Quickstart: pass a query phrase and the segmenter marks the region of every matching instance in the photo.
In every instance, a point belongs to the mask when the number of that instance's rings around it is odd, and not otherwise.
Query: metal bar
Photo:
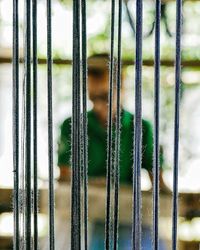
[[[53,156],[53,113],[52,92],[52,29],[51,20],[52,22],[51,15],[51,0],[47,0],[47,74],[48,72],[47,78],[48,98],[47,97],[48,105],[48,150],[49,164],[48,162],[49,168],[49,248],[50,250],[54,250],[55,248],[55,232],[54,225],[55,221],[54,202],[54,177]]]
[[[111,30],[110,51],[110,67],[109,86],[108,107],[108,116],[107,137],[107,176],[106,180],[107,190],[106,207],[105,234],[105,249],[108,250],[110,249],[111,237],[110,231],[111,229],[111,181],[112,161],[112,142],[113,122],[113,115],[112,111],[113,105],[113,89],[114,69],[114,35],[115,15],[115,0],[111,0]]]
[[[84,200],[84,206],[83,210],[84,216],[84,246],[85,250],[89,249],[88,248],[88,185],[88,139],[87,132],[88,134],[87,127],[87,26],[86,22],[87,18],[86,11],[86,0],[82,0],[81,10],[82,14],[82,91],[83,119],[82,125],[83,137],[83,152],[82,150],[83,158],[83,180]]]
[[[39,246],[38,245],[38,184],[37,180],[38,176],[37,165],[38,165],[37,160],[38,157],[37,152],[37,146],[38,142],[37,137],[37,0],[32,0],[32,33],[33,53],[33,162],[33,182],[34,180],[33,189],[33,193],[34,195],[33,200],[33,204],[34,230],[34,234],[33,238],[34,242],[34,249],[37,250]]]
[[[142,146],[141,141],[142,143],[142,35],[143,13],[143,0],[136,0],[136,51],[135,74],[135,105],[134,128],[134,162],[133,185],[133,234],[132,238],[133,242],[133,250],[137,250],[141,249],[141,172],[142,152],[141,150]]]
[[[25,67],[26,77],[25,81],[26,85],[25,96],[26,96],[25,101],[25,107],[26,105],[25,114],[25,146],[26,144],[25,151],[25,190],[26,196],[25,194],[26,199],[25,220],[25,246],[26,250],[31,249],[31,206],[32,202],[31,195],[31,8],[30,1],[26,0],[26,8],[25,19],[26,23],[25,42]]]
[[[80,54],[80,0],[74,0],[73,3],[73,74],[72,107],[72,195],[71,200],[72,198],[71,207],[72,214],[71,223],[71,249],[76,250],[81,249],[81,202],[80,179],[80,171],[81,167],[80,162],[80,121],[81,117],[80,110]]]
[[[156,0],[155,9],[156,9],[155,20],[155,55],[154,64],[155,62],[154,69],[154,145],[153,178],[153,236],[152,234],[153,239],[152,244],[153,244],[153,248],[154,250],[158,250],[159,248],[159,177],[160,173],[159,170],[160,166],[159,157],[160,157],[159,150],[159,133],[160,115],[159,117],[160,111],[160,28],[161,6],[161,2],[160,0]]]
[[[119,214],[119,194],[120,174],[120,138],[121,132],[120,134],[121,122],[121,50],[122,30],[122,0],[119,0],[118,3],[118,48],[117,55],[118,53],[117,60],[117,101],[116,126],[115,147],[115,153],[114,174],[114,224],[114,229],[113,231],[114,235],[113,240],[114,242],[113,249],[116,250],[118,249],[118,234]]]
[[[19,249],[20,241],[20,233],[19,212],[19,29],[18,4],[18,0],[13,0],[13,162],[14,184],[14,195],[13,199],[14,211],[14,248],[15,250]]]
[[[177,0],[176,3],[176,51],[175,72],[175,106],[174,127],[174,155],[173,176],[173,199],[172,220],[172,249],[175,250],[177,249],[177,229],[178,207],[178,172],[179,144],[179,118],[180,94],[181,72],[181,41],[182,19],[182,0]]]

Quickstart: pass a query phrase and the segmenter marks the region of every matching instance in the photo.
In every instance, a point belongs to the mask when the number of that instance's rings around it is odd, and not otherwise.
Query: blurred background
[[[181,249],[199,249],[200,235],[200,208],[198,194],[200,190],[200,134],[199,130],[200,118],[200,107],[199,103],[200,97],[200,27],[200,1],[185,1],[183,7],[182,61],[182,75],[180,117],[180,155],[179,192],[196,195],[198,204],[193,206],[189,199],[191,209],[196,211],[195,216],[185,217],[180,218],[178,238],[183,244]],[[12,0],[0,0],[0,136],[0,193],[0,250],[2,244],[7,244],[5,239],[9,240],[12,233],[12,215],[6,205],[5,201],[8,194],[13,185],[12,142],[12,21]],[[52,35],[54,63],[53,68],[54,144],[55,177],[59,177],[59,170],[56,165],[57,161],[57,142],[59,134],[59,127],[64,120],[71,115],[72,109],[71,105],[72,99],[72,69],[71,65],[72,53],[72,1],[64,0],[52,0]],[[175,46],[175,20],[176,10],[175,1],[166,1],[162,6],[161,31],[161,57],[162,61],[161,72],[161,106],[160,143],[163,148],[165,169],[164,180],[168,186],[172,188],[173,144],[174,92],[174,70]],[[41,188],[46,188],[48,180],[47,135],[47,103],[46,88],[47,84],[46,53],[46,6],[45,1],[38,1],[38,55],[39,59],[38,74],[38,150],[39,156],[38,160],[39,184]],[[153,122],[153,98],[154,70],[153,66],[154,54],[154,34],[153,25],[155,16],[154,1],[144,0],[144,17],[143,28],[144,32],[143,47],[143,117]],[[111,5],[109,0],[88,1],[87,18],[88,40],[88,55],[104,52],[109,52],[110,44],[110,13]],[[126,73],[124,107],[134,113],[134,67],[133,62],[135,55],[135,40],[133,27],[135,21],[135,1],[130,0],[123,3],[122,50],[122,55]],[[20,8],[20,53],[23,58],[24,2],[19,0]],[[45,213],[40,213],[40,227],[41,235],[45,236],[48,230]],[[165,236],[169,242],[171,235],[170,228],[170,217],[164,224],[167,228]],[[143,189],[149,189],[149,183],[144,172]],[[24,64],[20,64],[20,82],[22,87]],[[89,110],[93,106],[89,102]]]

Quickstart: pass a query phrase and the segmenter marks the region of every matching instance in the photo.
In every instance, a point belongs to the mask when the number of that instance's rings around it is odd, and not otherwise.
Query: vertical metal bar
[[[48,73],[47,77],[48,99],[48,146],[49,168],[49,249],[51,250],[55,249],[55,232],[54,225],[55,221],[54,208],[55,203],[54,198],[54,179],[53,158],[53,114],[52,93],[52,35],[51,14],[51,0],[47,0],[47,73]]]
[[[105,232],[105,249],[108,250],[110,249],[110,241],[111,243],[110,236],[111,224],[110,220],[111,208],[111,180],[112,160],[112,137],[113,117],[112,111],[113,105],[113,88],[114,68],[114,34],[115,14],[115,0],[111,0],[111,31],[110,52],[110,66],[109,87],[108,108],[108,118],[107,139],[107,180],[106,178],[107,186],[107,192],[106,207],[106,211]]]
[[[71,212],[72,210],[71,233],[71,249],[76,250],[81,249],[81,202],[80,179],[80,117],[80,74],[80,0],[74,0],[73,3],[73,92],[72,94],[73,98],[72,103],[73,101],[72,110],[72,203]]]
[[[161,6],[161,2],[160,0],[156,0],[155,9],[156,7],[155,26],[155,49],[154,70],[154,151],[153,172],[153,242],[152,240],[154,250],[158,250],[159,248],[159,174],[160,163],[159,160],[159,129],[160,119],[159,115],[160,111],[160,26]]]
[[[175,250],[177,249],[177,229],[178,209],[178,169],[179,147],[179,120],[180,92],[180,86],[181,80],[180,82],[181,74],[181,41],[182,19],[182,0],[176,0],[176,51],[175,72],[175,106],[174,127],[174,157],[173,178],[173,199],[172,220],[172,249]]]
[[[34,159],[33,166],[33,179],[34,183],[33,185],[34,193],[33,206],[34,226],[34,234],[33,238],[34,242],[34,249],[37,250],[38,248],[38,185],[37,180],[38,176],[37,165],[37,0],[32,0],[32,32],[33,52],[33,161]]]
[[[87,38],[86,7],[86,0],[82,0],[81,10],[82,14],[82,95],[83,115],[83,120],[82,124],[83,128],[82,127],[83,135],[83,179],[84,199],[84,244],[85,250],[89,249],[88,248],[88,187],[87,189],[88,181],[88,157],[87,152],[88,148],[87,127]]]
[[[142,151],[141,152],[142,144],[142,88],[142,38],[143,4],[143,0],[136,0],[136,50],[135,73],[135,106],[134,129],[134,167],[133,190],[134,188],[133,195],[133,201],[134,205],[133,210],[134,211],[133,218],[133,238],[132,236],[133,244],[133,250],[137,250],[141,249],[141,191],[141,173]]]
[[[122,0],[119,0],[118,3],[118,49],[117,54],[118,52],[117,61],[117,103],[116,124],[116,130],[115,147],[115,151],[114,180],[114,229],[113,233],[114,233],[113,241],[114,241],[113,245],[113,249],[116,250],[118,249],[118,227],[119,207],[119,191],[120,171],[120,141],[121,115],[121,106],[120,108],[121,102],[121,46],[122,18]]]
[[[19,209],[19,35],[18,4],[18,0],[13,0],[13,162],[14,184],[14,197],[13,201],[14,209],[14,248],[15,250],[19,249],[20,241],[20,230]]]
[[[26,143],[25,139],[26,135],[26,118],[25,120],[26,114],[26,70],[25,66],[26,64],[24,60],[24,69],[23,76],[22,95],[22,116],[21,121],[22,119],[21,134],[21,148],[20,146],[21,154],[21,160],[20,165],[21,163],[20,182],[20,205],[21,225],[22,229],[20,233],[21,233],[20,238],[21,236],[20,247],[23,249],[25,249],[25,241],[26,229],[25,225],[26,219],[26,208],[24,205],[26,202],[25,180],[25,166],[26,168],[25,161],[25,153]],[[24,34],[24,49],[25,47],[25,32]]]
[[[25,59],[26,81],[26,93],[25,104],[26,108],[25,113],[25,128],[26,126],[25,132],[26,136],[25,137],[25,146],[26,144],[25,151],[25,181],[26,201],[25,222],[25,245],[26,249],[31,249],[31,206],[32,202],[31,195],[31,8],[30,1],[26,0],[26,12],[25,16],[26,24],[26,28],[25,49]]]

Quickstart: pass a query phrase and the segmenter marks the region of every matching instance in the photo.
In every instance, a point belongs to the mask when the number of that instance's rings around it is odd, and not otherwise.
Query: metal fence
[[[37,6],[37,0],[25,0],[24,61],[23,100],[22,135],[20,139],[19,90],[19,15],[19,0],[13,0],[13,137],[14,193],[14,249],[21,249],[22,245],[26,249],[38,249],[38,211],[37,156],[37,77],[37,29],[38,25]],[[71,202],[71,249],[81,249],[81,238],[84,238],[84,249],[88,249],[88,184],[87,167],[88,163],[87,154],[88,141],[87,136],[87,29],[86,25],[87,15],[87,0],[73,0],[73,95],[72,136],[72,161]],[[111,237],[114,241],[113,249],[118,249],[119,199],[119,183],[120,117],[121,54],[122,24],[122,0],[111,0],[110,54],[110,66],[107,139],[107,192],[105,222],[105,249],[111,249]],[[141,249],[141,225],[142,221],[141,206],[141,169],[142,153],[141,148],[142,132],[142,49],[143,33],[142,29],[143,19],[143,0],[136,0],[136,13],[135,36],[136,47],[135,52],[135,105],[134,128],[134,143],[133,147],[134,157],[133,182],[132,233],[132,249],[137,250]],[[160,32],[161,0],[155,0],[155,47],[154,76],[155,80],[154,89],[154,150],[153,173],[153,228],[152,249],[159,249],[159,117],[160,95]],[[182,15],[182,0],[176,0],[176,20],[175,87],[174,146],[173,184],[172,227],[172,250],[177,249],[178,188],[179,113],[180,78],[181,70],[181,37]],[[46,0],[47,16],[47,83],[48,93],[47,97],[48,105],[48,147],[49,169],[49,201],[48,205],[49,211],[49,249],[55,249],[54,190],[53,145],[53,122],[52,99],[52,50],[51,19],[52,13],[51,0]],[[114,76],[117,80],[117,102],[116,135],[114,143],[112,138],[113,122],[112,108]],[[111,235],[111,171],[113,158],[114,156],[114,220],[113,235]],[[117,71],[114,70],[115,64],[114,55],[117,51]],[[24,216],[24,224],[20,226],[20,218],[22,212]],[[81,186],[83,187],[84,203],[81,203]],[[20,176],[20,167],[24,168],[24,176]],[[117,43],[116,50],[114,44],[115,36],[117,36]],[[84,226],[84,235],[81,234],[82,222]],[[34,217],[33,224],[31,222],[32,209]],[[21,166],[20,158],[23,158],[23,166]],[[113,29],[117,24],[117,32]],[[115,142],[114,153],[112,146]],[[20,147],[20,140],[22,140],[22,147]],[[83,175],[81,175],[81,168],[83,168]],[[33,174],[33,184],[31,178]],[[83,220],[81,219],[83,210]],[[33,98],[31,93],[33,89]]]

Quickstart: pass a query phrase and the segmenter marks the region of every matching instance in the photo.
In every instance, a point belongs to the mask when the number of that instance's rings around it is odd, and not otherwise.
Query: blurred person
[[[107,143],[107,128],[108,106],[109,80],[109,66],[108,68],[109,56],[106,54],[98,54],[88,58],[88,94],[93,106],[92,110],[87,113],[88,123],[88,177],[94,179],[96,183],[106,183],[106,179]],[[120,154],[120,183],[132,185],[133,150],[133,115],[127,111],[121,106],[121,131]],[[71,174],[71,161],[71,118],[67,118],[61,126],[61,130],[58,151],[58,165],[60,168],[60,181],[65,181],[70,180]],[[142,123],[143,134],[142,139],[142,167],[148,171],[152,181],[153,149],[153,136],[151,123],[143,118]],[[92,232],[90,250],[104,250],[104,222],[97,222],[92,224]],[[119,224],[119,249],[126,250],[131,249],[131,234],[132,228],[130,224],[126,225]],[[151,230],[147,227],[143,226],[142,241],[142,249],[146,250],[151,249]],[[116,110],[116,89],[115,87],[113,101],[113,118],[115,118]],[[161,188],[166,189],[162,177],[162,169],[161,167],[160,176],[160,184]],[[123,73],[122,71],[121,98],[123,102],[124,85],[123,82]],[[160,244],[160,250],[164,250],[165,248],[162,241]],[[162,156],[160,161],[162,167]]]

